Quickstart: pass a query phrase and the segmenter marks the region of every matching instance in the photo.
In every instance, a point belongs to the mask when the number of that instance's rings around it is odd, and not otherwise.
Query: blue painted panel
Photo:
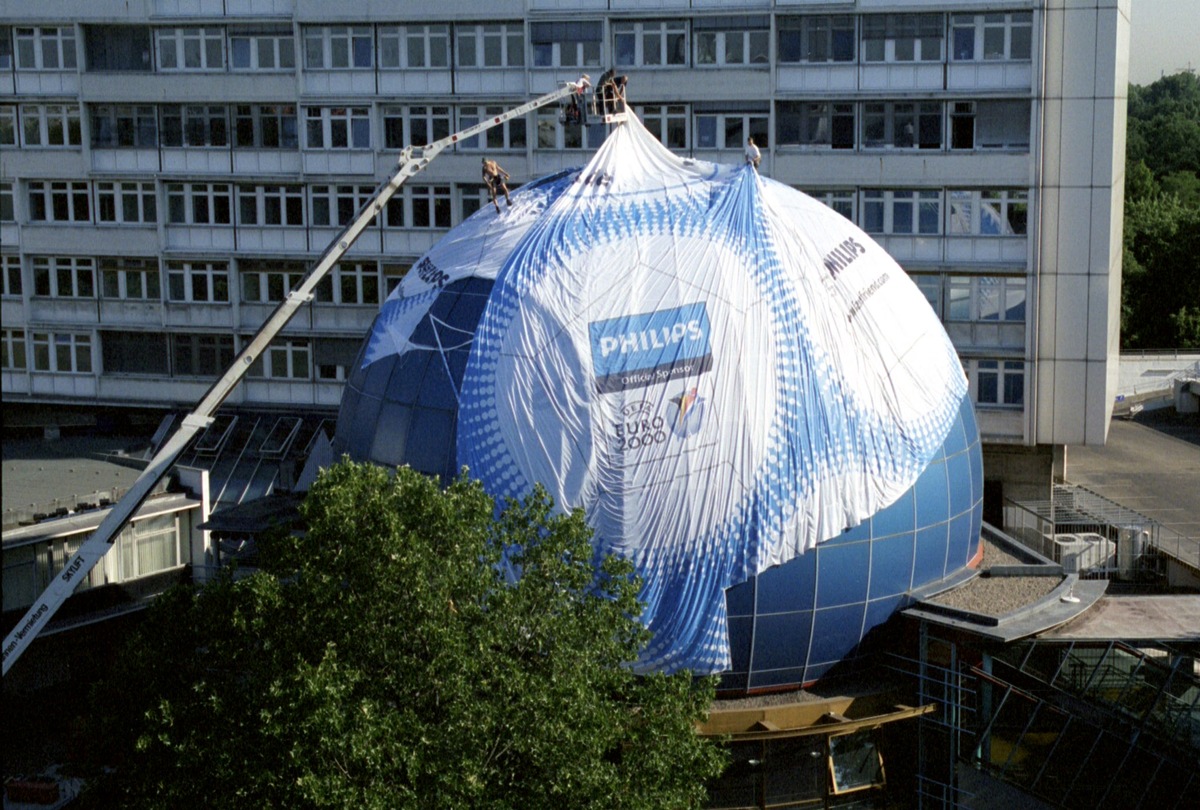
[[[869,596],[873,599],[905,593],[909,588],[912,575],[914,555],[914,535],[910,533],[877,540],[872,547],[872,560],[870,589]]]
[[[866,603],[860,603],[854,605],[817,611],[814,618],[813,638],[808,658],[809,667],[826,662],[838,662],[853,650],[859,642]]]
[[[804,653],[809,644],[813,612],[803,611],[794,613],[760,615],[756,621],[752,664],[754,669],[774,669],[803,665]]]
[[[811,550],[786,564],[769,569],[757,577],[758,591],[758,608],[760,612],[780,612],[812,609],[815,605],[815,593],[817,554]],[[734,586],[738,588],[749,587],[747,585]]]
[[[865,601],[867,589],[867,578],[864,574],[870,564],[870,544],[865,542],[836,546],[823,545],[817,547],[818,565],[818,587],[817,608],[825,608]]]

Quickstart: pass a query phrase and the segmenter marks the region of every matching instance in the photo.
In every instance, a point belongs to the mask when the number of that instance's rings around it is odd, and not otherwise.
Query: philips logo
[[[693,319],[686,322],[677,322],[670,326],[665,326],[660,329],[634,331],[618,337],[606,336],[602,337],[600,342],[601,356],[606,358],[615,351],[622,353],[643,352],[653,349],[665,349],[673,344],[677,344],[685,340],[700,341],[705,339],[705,334],[701,329],[699,319]]]
[[[709,337],[710,327],[705,303],[701,302],[671,309],[595,322],[589,325],[594,370],[598,390],[602,393],[647,386],[701,373],[711,368],[712,360]]]

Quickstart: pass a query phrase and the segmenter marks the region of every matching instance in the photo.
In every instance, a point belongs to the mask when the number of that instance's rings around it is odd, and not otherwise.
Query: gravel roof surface
[[[982,566],[985,569],[995,566],[1006,565],[1016,565],[1027,564],[1026,561],[1012,554],[998,544],[983,536],[982,541],[984,552]]]
[[[1013,577],[977,577],[959,587],[937,595],[927,601],[954,608],[992,616],[1002,616],[1040,600],[1052,592],[1062,581],[1062,577],[1050,576],[1017,576]]]

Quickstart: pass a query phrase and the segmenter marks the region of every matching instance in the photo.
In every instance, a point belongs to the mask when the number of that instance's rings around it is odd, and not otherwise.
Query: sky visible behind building
[[[1169,75],[1184,70],[1200,70],[1200,37],[1197,33],[1200,5],[1196,0],[1133,0],[1131,16],[1132,31],[1131,36],[1129,81],[1134,84],[1145,85],[1152,83],[1164,75]]]

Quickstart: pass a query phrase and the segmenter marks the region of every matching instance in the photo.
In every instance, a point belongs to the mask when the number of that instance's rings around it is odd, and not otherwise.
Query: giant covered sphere
[[[587,166],[524,186],[499,215],[488,207],[449,232],[412,270],[382,308],[345,389],[334,449],[364,459],[452,478],[463,465],[495,496],[523,496],[540,482],[563,509],[582,508],[595,532],[595,549],[630,558],[643,580],[644,621],[654,634],[639,669],[723,673],[726,687],[752,690],[810,682],[855,653],[861,639],[918,591],[958,574],[978,553],[982,482],[979,440],[958,357],[925,298],[885,251],[846,219],[798,191],[760,177],[754,169],[678,159],[633,120],[617,127]]]

